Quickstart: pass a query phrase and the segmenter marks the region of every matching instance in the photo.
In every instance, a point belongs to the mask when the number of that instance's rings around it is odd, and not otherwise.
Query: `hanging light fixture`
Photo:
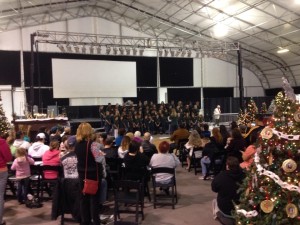
[[[159,57],[162,57],[163,53],[163,50],[161,49],[159,49],[158,54],[159,52]]]
[[[120,54],[123,55],[124,55],[124,51],[125,51],[123,47],[119,47]]]
[[[89,50],[90,48],[90,54],[94,54],[94,47],[92,46],[90,46]]]
[[[139,55],[142,56],[143,56],[144,52],[144,48],[140,48],[139,51]]]
[[[116,55],[118,54],[118,50],[117,47],[114,47],[113,50],[113,54]]]
[[[130,55],[131,49],[129,48],[125,48],[126,54],[126,55]]]
[[[79,53],[79,48],[76,44],[74,47],[75,52],[78,53]]]
[[[106,46],[106,54],[109,55],[111,51],[111,47],[110,46]]]
[[[133,55],[136,56],[137,54],[137,49],[135,48],[133,48]]]
[[[72,46],[68,44],[66,47],[67,51],[68,52],[72,52]]]
[[[101,54],[101,46],[97,46],[96,50],[97,52],[97,54]]]
[[[165,57],[168,57],[169,51],[168,49],[165,49],[164,52]]]
[[[171,58],[172,57],[176,56],[175,55],[175,50],[174,49],[170,49]]]
[[[82,53],[85,54],[86,54],[86,49],[85,45],[83,45],[81,51],[82,49]]]
[[[66,52],[66,51],[63,45],[62,44],[58,44],[57,46],[60,50],[62,52]]]
[[[279,54],[281,54],[289,52],[289,49],[285,48],[279,47],[279,50],[276,52]]]
[[[192,53],[193,52],[189,49],[188,51],[187,49],[187,57],[191,57]]]

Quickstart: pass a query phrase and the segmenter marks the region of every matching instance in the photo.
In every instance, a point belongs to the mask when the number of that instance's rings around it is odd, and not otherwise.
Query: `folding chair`
[[[153,188],[153,204],[155,209],[157,204],[164,205],[171,205],[173,209],[175,208],[175,204],[178,202],[177,195],[176,179],[175,174],[175,168],[161,167],[156,167],[158,168],[153,168],[151,169],[151,173]],[[173,175],[169,183],[161,183],[156,181],[156,175],[160,173],[165,173]],[[166,189],[167,189],[171,188],[171,192],[170,195],[164,194],[165,195],[157,194],[157,188]],[[160,199],[165,201],[158,202],[157,196],[162,198]],[[171,199],[171,203],[166,201],[167,199]]]
[[[115,224],[117,222],[117,218],[120,219],[120,214],[122,213],[135,214],[135,222],[138,223],[138,218],[140,213],[142,216],[142,220],[144,220],[144,195],[143,186],[139,181],[125,180],[117,180],[115,181],[114,182],[114,188],[115,196],[114,220]],[[120,209],[120,204],[124,204],[124,208]],[[132,208],[133,206],[135,209],[134,211]]]
[[[62,167],[60,166],[42,165],[41,168],[41,175],[40,186],[41,196],[41,200],[43,200],[43,194],[46,190],[50,198],[52,194],[52,190],[51,190],[53,187],[56,188],[58,180],[61,177],[62,173]],[[45,173],[47,173],[48,172],[56,172],[57,174],[57,178],[49,179],[45,178]]]

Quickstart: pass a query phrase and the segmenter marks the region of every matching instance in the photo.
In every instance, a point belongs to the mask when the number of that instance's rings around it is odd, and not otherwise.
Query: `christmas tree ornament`
[[[282,164],[282,168],[284,171],[289,173],[295,171],[297,168],[297,163],[295,161],[291,159],[289,159],[285,160]]]
[[[268,139],[272,138],[273,134],[273,130],[271,128],[267,127],[265,127],[261,132],[261,137],[264,139]]]
[[[297,110],[294,114],[294,119],[296,122],[300,122],[300,110]]]
[[[294,123],[291,121],[289,122],[288,123],[288,127],[292,127]]]
[[[288,216],[288,217],[293,218],[295,218],[298,214],[298,208],[296,207],[297,206],[291,203],[288,203],[286,206],[286,212]]]
[[[260,208],[261,208],[263,212],[268,213],[272,212],[274,208],[274,205],[272,201],[270,200],[265,200],[260,203]]]

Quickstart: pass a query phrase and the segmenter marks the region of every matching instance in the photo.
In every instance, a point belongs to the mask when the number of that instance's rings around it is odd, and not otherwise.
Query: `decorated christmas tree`
[[[261,107],[260,112],[262,114],[266,114],[267,112],[267,106],[265,102],[263,102]]]
[[[8,132],[10,128],[10,126],[8,122],[6,115],[5,117],[5,112],[4,112],[2,104],[2,99],[0,95],[0,134],[4,134]]]
[[[300,156],[299,152],[300,146],[300,105],[296,102],[294,92],[284,78],[284,95],[281,91],[277,95],[274,102],[275,106],[274,114],[270,124],[261,131],[260,137],[257,143],[257,151],[254,157],[254,162],[249,171],[247,171],[247,175],[241,188],[241,193],[240,204],[236,206],[235,214],[236,216],[236,224],[247,225],[300,225],[299,206],[300,208],[300,173],[299,169],[300,163]]]
[[[255,117],[258,112],[258,108],[257,108],[256,104],[253,99],[250,99],[249,103],[247,105],[247,109],[243,112],[240,108],[240,111],[238,115],[238,124],[240,124],[247,125],[255,122]]]

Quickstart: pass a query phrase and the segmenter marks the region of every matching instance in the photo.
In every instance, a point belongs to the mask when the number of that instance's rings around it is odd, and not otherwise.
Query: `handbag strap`
[[[85,178],[86,180],[87,172],[87,168],[88,154],[89,145],[89,141],[87,142],[86,153],[86,157],[85,172]],[[98,182],[98,166],[96,162],[97,179]]]

